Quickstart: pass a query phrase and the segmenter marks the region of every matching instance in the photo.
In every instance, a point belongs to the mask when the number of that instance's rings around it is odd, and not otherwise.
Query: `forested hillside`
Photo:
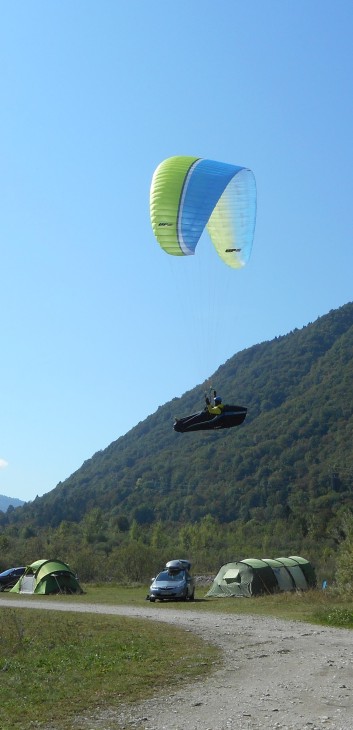
[[[82,545],[105,557],[106,565],[117,550],[128,549],[142,541],[150,550],[179,550],[188,555],[193,551],[201,569],[209,569],[228,559],[250,553],[270,556],[303,552],[324,561],[333,555],[342,537],[342,515],[353,506],[353,304],[349,303],[300,330],[239,352],[218,369],[210,380],[226,402],[248,406],[248,416],[242,426],[224,431],[176,434],[172,427],[174,416],[186,415],[203,407],[204,383],[167,403],[125,435],[89,459],[71,477],[47,494],[1,517],[2,540],[6,542],[4,554],[16,554],[23,563],[25,551],[36,554],[48,544],[75,556]]]

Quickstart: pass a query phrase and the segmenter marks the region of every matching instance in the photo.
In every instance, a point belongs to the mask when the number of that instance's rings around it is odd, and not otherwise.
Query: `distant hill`
[[[22,500],[16,498],[12,498],[4,496],[5,495],[0,495],[0,511],[5,512],[6,512],[9,506],[16,508],[26,503]]]
[[[349,303],[300,329],[235,354],[211,376],[211,381],[226,402],[248,406],[248,416],[242,426],[224,431],[176,434],[172,427],[174,416],[186,415],[203,407],[204,383],[167,403],[123,436],[92,456],[71,476],[50,492],[25,505],[3,521],[4,528],[14,523],[36,534],[42,529],[56,529],[64,522],[87,526],[93,511],[99,510],[99,520],[89,539],[114,543],[117,531],[128,530],[133,523],[143,530],[158,524],[169,525],[171,530],[199,523],[208,516],[224,526],[231,524],[247,538],[252,534],[266,546],[271,546],[276,534],[291,536],[294,545],[335,547],[341,512],[353,503],[353,303]]]

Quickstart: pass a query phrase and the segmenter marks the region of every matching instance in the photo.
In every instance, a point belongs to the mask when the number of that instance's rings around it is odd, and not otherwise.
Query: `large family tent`
[[[290,573],[287,569],[285,565],[278,560],[270,559],[264,559],[264,561],[272,570],[275,576],[278,585],[276,590],[288,592],[294,590],[296,587],[295,583]]]
[[[309,561],[299,556],[289,556],[289,559],[294,561],[298,563],[303,573],[310,588],[315,588],[317,585],[317,580],[315,570]]]
[[[38,560],[26,567],[26,570],[15,585],[9,592],[33,594],[53,594],[62,593],[71,594],[83,592],[76,577],[70,567],[62,561],[56,560]]]
[[[316,582],[314,569],[309,562],[303,558],[293,557],[289,558],[269,559],[246,559],[236,562],[228,563],[221,567],[206,597],[247,597],[265,594],[270,594],[282,591],[307,590],[309,586],[314,586]],[[304,565],[310,580],[305,577],[303,570]]]
[[[311,582],[312,586],[316,581],[308,580],[306,576],[311,574],[307,567],[306,563],[310,566],[311,570],[313,570],[308,561],[305,561],[299,557],[280,557],[276,560],[281,563],[287,570],[291,575],[295,583],[297,588],[301,590],[307,590]]]

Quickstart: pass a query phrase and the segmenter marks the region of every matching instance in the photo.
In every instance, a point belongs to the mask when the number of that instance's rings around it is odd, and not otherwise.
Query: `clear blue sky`
[[[30,500],[52,489],[91,457],[166,402],[192,388],[202,383],[226,360],[240,350],[287,333],[352,300],[353,276],[353,43],[353,3],[349,0],[179,0],[173,3],[162,0],[62,0],[55,2],[18,0],[0,7],[0,283],[0,494]],[[252,257],[246,268],[236,272],[224,266],[204,235],[196,256],[175,259],[164,254],[154,239],[149,220],[149,187],[154,168],[165,158],[176,154],[206,157],[252,168],[258,188],[258,214]],[[226,394],[227,400],[241,401],[241,394]]]

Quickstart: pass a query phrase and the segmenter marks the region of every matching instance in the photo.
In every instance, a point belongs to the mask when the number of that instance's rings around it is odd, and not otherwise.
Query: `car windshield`
[[[156,578],[157,583],[158,582],[173,581],[179,581],[183,579],[184,577],[184,573],[183,569],[178,571],[172,571],[174,572],[165,571],[161,572]]]

